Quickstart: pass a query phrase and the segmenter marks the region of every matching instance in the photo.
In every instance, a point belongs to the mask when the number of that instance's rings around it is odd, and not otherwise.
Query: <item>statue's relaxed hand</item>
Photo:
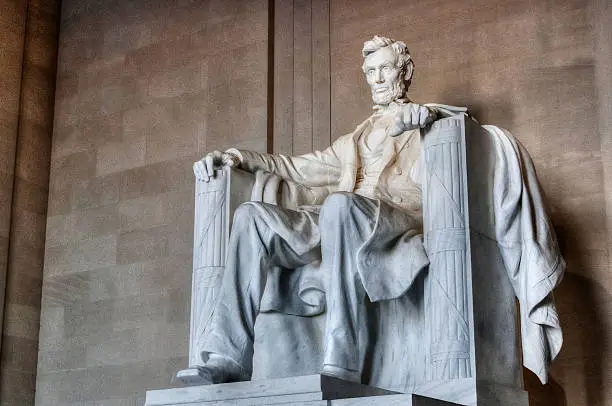
[[[431,123],[436,118],[436,114],[431,110],[428,107],[413,103],[401,104],[394,118],[394,123],[387,128],[387,135],[392,136],[397,136],[406,131],[424,127]]]
[[[194,163],[193,168],[197,180],[208,182],[214,177],[214,171],[220,169],[225,166],[234,167],[240,163],[240,158],[234,154],[218,151],[212,151],[200,160]]]

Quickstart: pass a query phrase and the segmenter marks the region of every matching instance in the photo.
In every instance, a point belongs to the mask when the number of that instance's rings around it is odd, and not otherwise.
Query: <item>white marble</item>
[[[260,405],[305,402],[322,400],[343,399],[359,397],[375,397],[395,394],[394,392],[351,382],[344,381],[324,375],[311,375],[286,378],[197,386],[181,388],[147,391],[145,406],[162,406],[180,404],[189,404]]]
[[[239,150],[213,151],[193,166],[197,179],[190,354],[190,369],[178,373],[186,384],[215,383],[250,377],[284,377],[321,371],[353,381],[463,404],[527,405],[526,393],[522,390],[521,352],[517,340],[521,327],[523,362],[545,382],[550,361],[558,354],[562,340],[551,291],[561,279],[564,267],[528,154],[509,133],[492,126],[481,126],[462,109],[436,104],[417,105],[405,97],[412,78],[412,61],[405,44],[377,36],[363,45],[363,67],[376,110],[350,134],[338,138],[328,149],[296,157]],[[520,327],[516,316],[515,295],[521,303]]]

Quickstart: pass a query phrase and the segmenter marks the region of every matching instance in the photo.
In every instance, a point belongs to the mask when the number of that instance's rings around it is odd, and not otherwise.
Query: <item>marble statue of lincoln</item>
[[[209,324],[203,329],[197,350],[205,364],[197,366],[200,382],[206,384],[248,380],[253,372],[254,326],[258,314],[271,311],[300,316],[326,313],[321,373],[346,380],[361,382],[373,323],[368,318],[369,303],[379,302],[380,308],[412,295],[423,283],[430,260],[443,245],[429,247],[429,258],[423,243],[423,218],[422,185],[440,174],[426,170],[421,145],[421,130],[439,118],[460,116],[466,109],[437,105],[418,105],[405,97],[413,75],[413,62],[404,42],[377,36],[364,43],[362,67],[374,101],[374,113],[348,134],[340,137],[327,149],[299,156],[288,156],[233,149],[212,152],[193,165],[198,182],[209,182],[217,170],[227,166],[282,180],[284,201],[279,205],[257,202],[243,203],[235,212],[221,285]],[[561,280],[565,266],[548,216],[532,162],[524,148],[510,133],[495,126],[481,126],[494,167],[485,175],[493,178],[491,191],[483,190],[477,193],[488,193],[490,215],[481,221],[492,225],[486,240],[499,252],[497,262],[503,266],[520,304],[521,336],[524,365],[546,382],[549,365],[559,352],[563,339],[551,291]],[[301,289],[294,295],[294,287],[311,278],[320,281],[321,302],[316,311],[309,310]],[[445,362],[465,351],[442,340],[436,348],[436,361]],[[410,345],[412,352],[423,344],[419,340],[397,337],[398,346]],[[302,277],[313,264],[318,263],[317,278]],[[441,187],[442,199],[451,192]],[[412,376],[426,372],[415,367]],[[438,338],[439,331],[425,332]],[[470,340],[462,339],[459,344],[468,345]],[[404,318],[401,323],[412,323]]]
[[[363,71],[371,91],[375,112],[352,133],[339,138],[328,149],[296,157],[231,149],[224,152],[213,151],[193,165],[197,179],[206,182],[214,175],[214,171],[226,165],[252,172],[263,170],[306,188],[314,205],[320,206],[320,210],[291,210],[260,202],[249,202],[240,206],[235,213],[226,266],[221,289],[211,324],[204,341],[208,359],[200,371],[204,383],[218,383],[249,379],[252,369],[254,327],[269,267],[282,267],[286,272],[314,261],[321,261],[320,270],[324,274],[327,306],[322,373],[353,381],[360,381],[367,347],[366,300],[375,301],[397,298],[408,289],[415,277],[428,263],[422,241],[421,191],[419,179],[420,130],[436,119],[438,109],[411,103],[406,96],[413,72],[413,62],[404,42],[377,36],[363,44]],[[376,251],[385,251],[386,261],[376,261]],[[401,245],[401,255],[392,255],[396,245]]]

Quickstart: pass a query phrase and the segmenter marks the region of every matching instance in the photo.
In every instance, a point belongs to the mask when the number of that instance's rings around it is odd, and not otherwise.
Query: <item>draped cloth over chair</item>
[[[410,288],[397,299],[376,301],[369,306],[371,343],[363,382],[397,391],[421,393],[464,404],[498,392],[527,402],[522,387],[521,358],[517,320],[520,320],[524,364],[546,382],[548,366],[558,353],[562,342],[561,331],[551,295],[562,276],[564,267],[531,161],[524,149],[509,133],[492,126],[481,126],[464,113],[436,121],[423,135],[419,177],[422,185],[424,241],[430,265],[411,277]],[[190,350],[190,367],[203,364],[202,338],[210,319],[225,261],[225,251],[233,212],[240,203],[250,200],[262,201],[296,209],[300,204],[300,197],[308,197],[308,190],[288,183],[269,173],[250,174],[240,170],[228,169],[218,173],[211,183],[197,182]],[[256,341],[253,379],[317,373],[320,369],[325,304],[324,283],[314,263],[290,273],[270,271],[255,329]],[[383,212],[376,221],[381,224],[388,219]],[[520,302],[520,318],[517,313],[515,296]],[[378,262],[394,263],[387,258],[378,258]],[[280,329],[287,334],[269,334]],[[401,251],[392,254],[401,260]]]

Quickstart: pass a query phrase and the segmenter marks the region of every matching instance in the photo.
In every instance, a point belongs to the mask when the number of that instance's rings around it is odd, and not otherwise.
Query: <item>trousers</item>
[[[258,314],[269,270],[273,267],[289,272],[320,259],[320,270],[325,281],[326,299],[327,303],[323,363],[358,373],[362,372],[367,346],[367,295],[360,280],[357,264],[357,251],[372,233],[378,215],[379,201],[351,193],[340,192],[329,195],[317,214],[307,211],[295,211],[260,202],[247,202],[238,207],[235,212],[228,248],[228,257],[217,301],[209,328],[205,334],[203,351],[222,355],[230,358],[251,374],[252,367],[255,320]]]

